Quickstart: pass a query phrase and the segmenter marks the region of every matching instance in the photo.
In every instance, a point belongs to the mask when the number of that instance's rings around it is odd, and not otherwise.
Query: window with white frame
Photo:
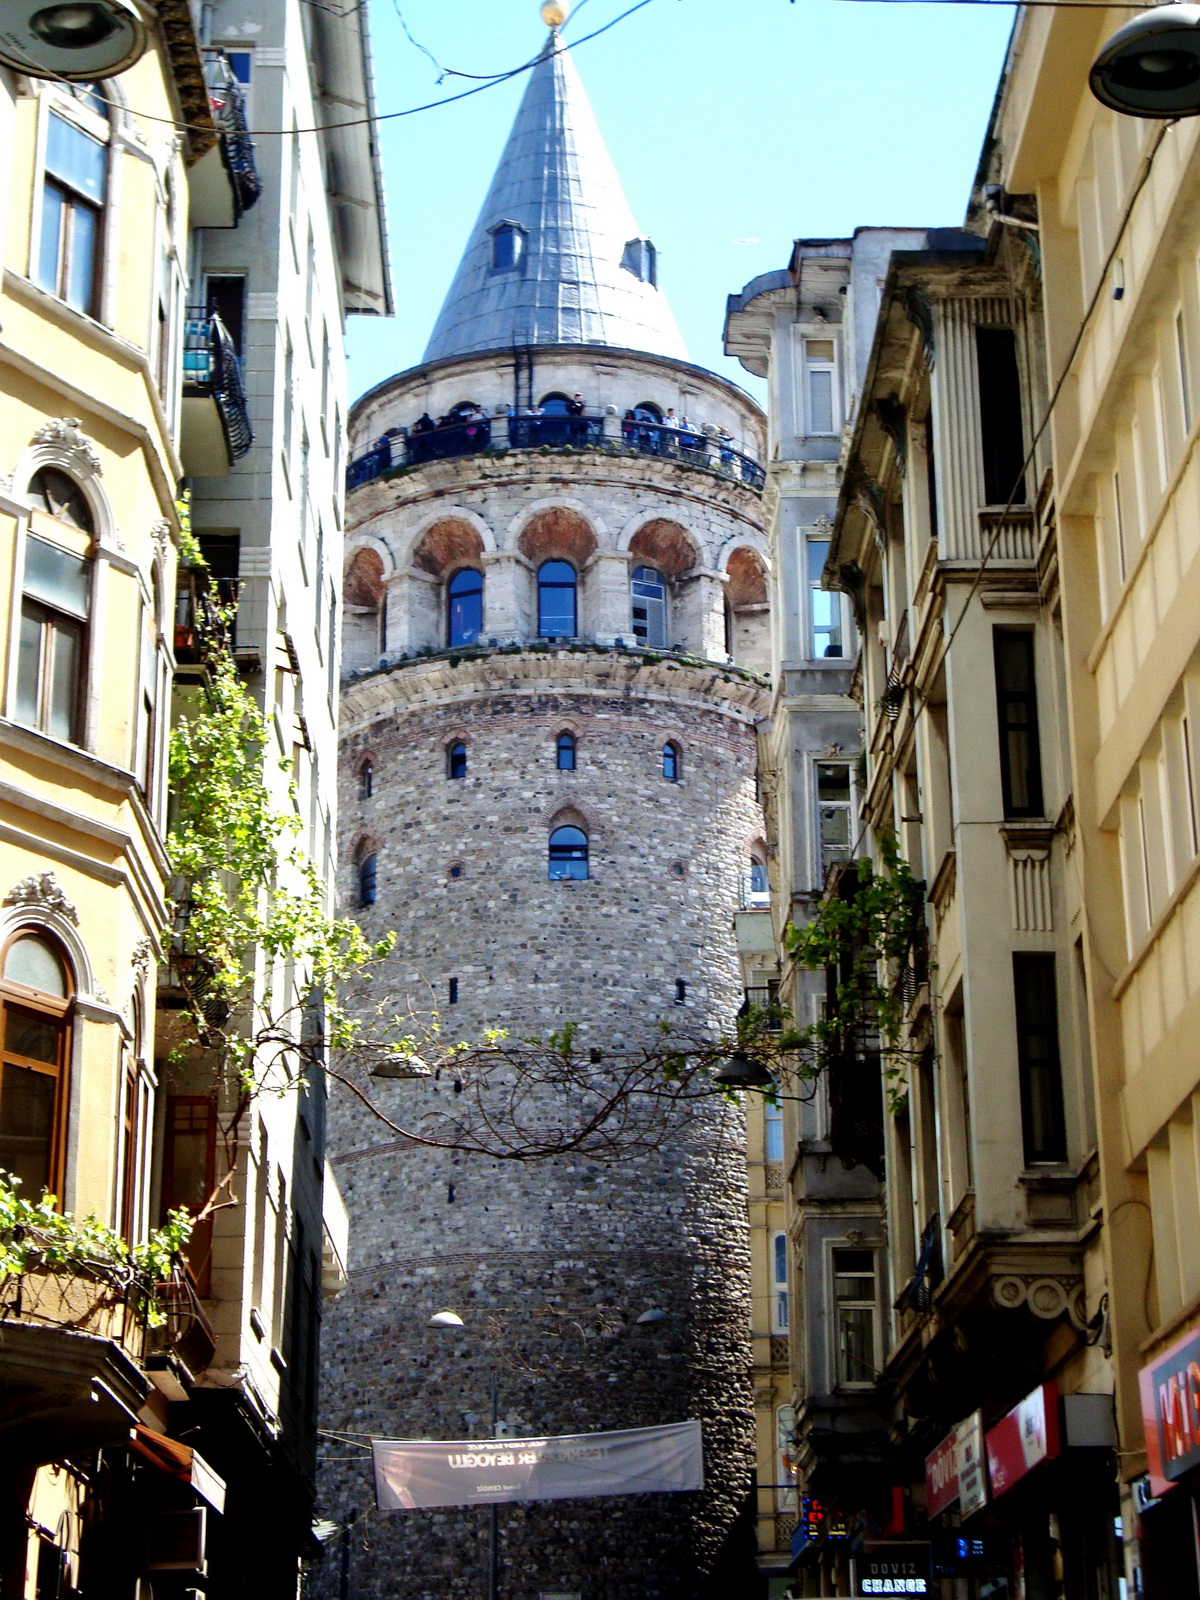
[[[868,1248],[835,1248],[832,1252],[832,1262],[837,1344],[837,1376],[839,1385],[845,1387],[873,1387],[878,1375],[877,1346],[877,1283],[875,1250]]]
[[[791,1405],[777,1407],[776,1414],[776,1448],[775,1501],[777,1514],[796,1514],[797,1489],[794,1459],[795,1446],[793,1440],[795,1425],[795,1412]]]
[[[788,1265],[787,1235],[779,1231],[773,1235],[771,1246],[771,1332],[776,1335],[786,1334],[789,1325]]]
[[[779,1163],[783,1161],[784,1149],[783,1136],[782,1109],[780,1105],[764,1102],[764,1145],[765,1161]]]
[[[821,883],[832,863],[849,860],[852,840],[852,784],[850,763],[846,762],[817,762],[815,776],[817,818],[818,822],[818,865]]]
[[[839,420],[835,384],[835,347],[833,338],[804,338],[804,393],[805,431],[807,435],[829,435],[836,433]]]
[[[92,562],[31,534],[25,541],[25,564],[16,678],[15,719],[56,738],[73,743],[81,743],[91,594]]]
[[[34,274],[39,286],[79,311],[95,317],[99,303],[110,130],[104,102],[91,86],[81,85],[73,96],[57,92],[46,115],[39,228],[34,250]]]
[[[807,569],[809,640],[810,660],[844,659],[847,653],[846,646],[842,594],[821,588],[823,571],[830,547],[829,539],[814,538],[807,540]]]

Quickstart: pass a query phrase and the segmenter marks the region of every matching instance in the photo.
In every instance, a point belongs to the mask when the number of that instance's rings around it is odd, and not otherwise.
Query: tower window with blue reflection
[[[842,598],[839,593],[822,589],[821,584],[823,570],[830,546],[828,540],[808,540],[809,617],[811,636],[811,659],[844,658],[846,654],[843,625]]]
[[[465,568],[454,574],[447,586],[448,620],[448,644],[452,646],[476,644],[482,631],[483,611],[483,575],[474,569]]]
[[[558,735],[556,743],[556,761],[557,769],[563,771],[574,771],[576,767],[576,740],[572,733],[564,731]]]
[[[538,572],[538,635],[543,638],[572,638],[576,635],[577,597],[577,576],[574,568],[566,561],[551,560],[543,563]]]
[[[781,1232],[774,1235],[772,1243],[772,1333],[783,1334],[787,1332],[789,1320],[787,1254],[787,1235]]]
[[[525,232],[519,225],[505,221],[492,230],[492,271],[497,272],[517,269],[521,264],[524,254]]]
[[[588,837],[582,830],[574,826],[562,826],[550,833],[549,844],[548,876],[551,881],[571,879],[583,880],[589,878],[588,847]]]

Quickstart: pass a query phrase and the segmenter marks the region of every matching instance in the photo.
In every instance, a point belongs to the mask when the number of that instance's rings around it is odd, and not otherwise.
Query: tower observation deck
[[[764,417],[737,386],[689,362],[660,282],[658,250],[635,224],[564,41],[553,32],[530,77],[512,131],[421,364],[374,387],[352,411],[341,725],[341,902],[373,939],[394,929],[397,946],[373,986],[397,1003],[437,1004],[448,1039],[495,1025],[519,1040],[576,1026],[579,1049],[601,1061],[654,1039],[662,1023],[703,1038],[730,1026],[743,1000],[733,930],[750,858],[766,851],[756,792],[756,725],[769,710],[767,557],[761,512]],[[754,1582],[746,1160],[739,1108],[708,1101],[662,1146],[605,1163],[569,1153],[527,1162],[431,1150],[394,1136],[348,1092],[329,1100],[331,1157],[351,1216],[350,1286],[327,1313],[322,1338],[322,1427],[342,1436],[482,1438],[490,1432],[489,1384],[495,1372],[504,1431],[539,1436],[701,1419],[707,1484],[703,1493],[501,1507],[499,1517],[502,1600],[578,1594],[582,1600],[681,1600]],[[349,1536],[353,1600],[478,1600],[486,1588],[486,1515],[469,1509],[373,1515]],[[320,1472],[321,1513],[341,1521],[372,1506],[367,1457],[331,1441]],[[401,1126],[454,1093],[448,1083],[370,1081],[367,1092]],[[427,1322],[452,1307],[466,1326],[450,1335]],[[333,1600],[340,1576],[332,1560],[317,1582]]]

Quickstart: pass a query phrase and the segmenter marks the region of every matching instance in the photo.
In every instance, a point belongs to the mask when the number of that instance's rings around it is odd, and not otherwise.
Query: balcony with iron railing
[[[760,462],[736,447],[732,439],[698,428],[678,428],[654,421],[622,419],[610,409],[573,415],[543,414],[480,416],[384,435],[348,464],[346,483],[348,492],[390,471],[414,468],[430,462],[512,450],[566,451],[571,450],[599,450],[608,454],[653,457],[678,462],[761,492],[765,483],[765,470]]]
[[[217,134],[215,142],[188,170],[189,222],[192,227],[235,228],[241,216],[255,204],[262,194],[262,182],[258,172],[247,117],[244,91],[224,50],[207,48],[203,52],[203,71],[211,117]]]
[[[189,308],[185,319],[183,361],[183,396],[180,447],[186,473],[191,476],[212,477],[227,475],[233,463],[245,455],[254,441],[239,359],[232,340],[219,315],[201,308]]]

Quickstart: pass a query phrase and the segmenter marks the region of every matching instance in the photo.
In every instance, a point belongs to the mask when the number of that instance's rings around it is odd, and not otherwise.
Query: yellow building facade
[[[1107,1293],[1100,1339],[1114,1354],[1126,1555],[1131,1583],[1149,1593],[1196,1592],[1196,1453],[1181,1387],[1200,1350],[1200,971],[1197,965],[1200,862],[1196,717],[1200,714],[1200,226],[1200,127],[1114,114],[1088,92],[1088,71],[1107,38],[1134,13],[1116,8],[1096,14],[1030,11],[1019,18],[994,120],[996,151],[988,175],[1011,194],[1036,196],[1050,383],[1066,375],[1050,428],[1079,878],[1101,1189],[1094,1217],[1103,1224]]]
[[[135,1244],[156,1224],[150,1191],[156,1088],[153,1072],[154,985],[166,917],[166,761],[181,466],[176,451],[190,163],[215,143],[199,55],[186,9],[167,6],[146,55],[127,73],[93,87],[42,82],[0,70],[2,281],[0,288],[0,627],[3,685],[0,713],[0,1001],[5,1009],[0,1097],[0,1169],[20,1179],[19,1195],[35,1202],[46,1188],[66,1211],[95,1218]],[[0,1373],[6,1404],[0,1430],[0,1587],[13,1597],[70,1591],[141,1556],[95,1554],[97,1514],[81,1477],[60,1463],[160,1423],[166,1406],[147,1373],[147,1332],[130,1308],[82,1277],[65,1284],[37,1272],[0,1283],[5,1328]]]

